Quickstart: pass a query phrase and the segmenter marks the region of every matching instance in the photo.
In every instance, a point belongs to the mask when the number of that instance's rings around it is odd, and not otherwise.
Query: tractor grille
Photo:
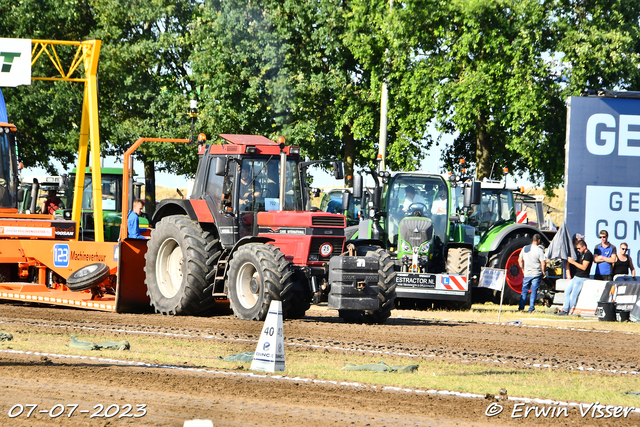
[[[339,216],[312,216],[312,226],[323,226],[336,227],[345,228],[345,219],[343,216]]]
[[[330,238],[320,237],[315,237],[311,239],[309,255],[309,261],[328,261],[330,257],[341,255],[342,249],[343,239]],[[329,256],[325,257],[320,254],[320,246],[326,243],[330,243],[333,249]]]

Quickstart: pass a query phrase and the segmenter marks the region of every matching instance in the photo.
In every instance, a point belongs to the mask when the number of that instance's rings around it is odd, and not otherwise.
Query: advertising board
[[[584,235],[589,248],[592,252],[599,241],[599,232],[606,229],[609,234],[609,241],[618,247],[623,241],[629,245],[630,253],[636,266],[640,265],[640,99],[603,98],[599,97],[571,97],[568,101],[567,136],[565,171],[565,218],[570,234],[579,233]]]

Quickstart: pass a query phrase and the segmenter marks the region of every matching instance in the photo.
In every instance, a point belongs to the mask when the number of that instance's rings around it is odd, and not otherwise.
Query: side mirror
[[[226,175],[227,167],[227,158],[225,157],[217,157],[216,162],[215,174],[218,176],[224,176]]]
[[[353,184],[353,198],[357,199],[361,199],[363,195],[363,182],[362,177],[359,173],[354,175]]]
[[[312,188],[311,190],[312,196],[316,198],[320,196],[321,192],[322,191],[318,188]]]
[[[479,205],[481,202],[481,183],[478,181],[474,181],[469,184],[465,184],[464,189],[464,207],[469,207],[473,205]]]
[[[342,212],[348,211],[351,200],[351,196],[352,196],[350,192],[346,190],[345,189],[342,193]]]
[[[343,163],[340,161],[334,161],[333,164],[333,174],[335,179],[340,180],[344,178]]]

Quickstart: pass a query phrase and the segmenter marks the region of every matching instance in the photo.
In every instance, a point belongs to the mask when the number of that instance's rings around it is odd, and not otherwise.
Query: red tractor
[[[283,137],[276,143],[262,136],[223,134],[226,143],[219,145],[199,145],[200,158],[192,193],[189,198],[164,200],[159,204],[151,221],[153,229],[147,246],[145,269],[147,294],[154,309],[162,314],[191,315],[202,314],[212,309],[218,300],[228,301],[237,318],[252,320],[265,320],[271,300],[282,300],[285,319],[303,317],[312,300],[318,300],[327,289],[328,263],[330,257],[343,253],[345,216],[311,210],[305,183],[305,170],[312,162],[301,162],[299,146],[285,146]],[[334,175],[338,180],[343,178],[342,162],[334,162]]]

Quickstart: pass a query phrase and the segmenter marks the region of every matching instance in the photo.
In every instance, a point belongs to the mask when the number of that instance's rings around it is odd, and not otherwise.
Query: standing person
[[[594,278],[597,280],[601,280],[612,281],[612,265],[617,261],[617,252],[615,246],[608,242],[608,233],[605,229],[599,232],[601,243],[596,246],[594,252],[594,260],[596,263],[596,270]]]
[[[576,267],[567,261],[566,265],[566,269],[565,269],[568,273],[566,278],[568,279],[572,279],[575,275]],[[584,235],[577,233],[575,233],[572,240],[573,245],[577,253],[577,242],[584,239]]]
[[[141,230],[139,226],[139,217],[141,214],[144,205],[144,201],[141,199],[137,199],[133,201],[132,211],[128,215],[127,225],[128,227],[128,238],[135,239],[148,239],[148,237],[141,234]]]
[[[592,253],[588,249],[584,240],[579,240],[577,244],[578,253],[577,260],[571,258],[567,259],[569,263],[576,266],[576,271],[574,276],[565,292],[564,309],[556,314],[560,316],[567,316],[575,307],[584,281],[589,278],[589,274],[594,258]]]
[[[531,289],[529,313],[533,313],[535,309],[534,305],[537,297],[537,292],[541,281],[544,276],[546,267],[545,255],[542,249],[538,246],[542,240],[540,234],[535,234],[532,238],[531,244],[524,247],[521,251],[519,257],[518,262],[524,274],[523,285],[519,306],[519,311],[523,311],[529,291]]]
[[[635,281],[636,279],[635,268],[633,264],[632,260],[629,254],[628,244],[626,242],[622,242],[620,248],[620,253],[616,255],[618,256],[613,268],[612,276],[619,275],[628,275],[630,269],[631,271],[631,275]]]

